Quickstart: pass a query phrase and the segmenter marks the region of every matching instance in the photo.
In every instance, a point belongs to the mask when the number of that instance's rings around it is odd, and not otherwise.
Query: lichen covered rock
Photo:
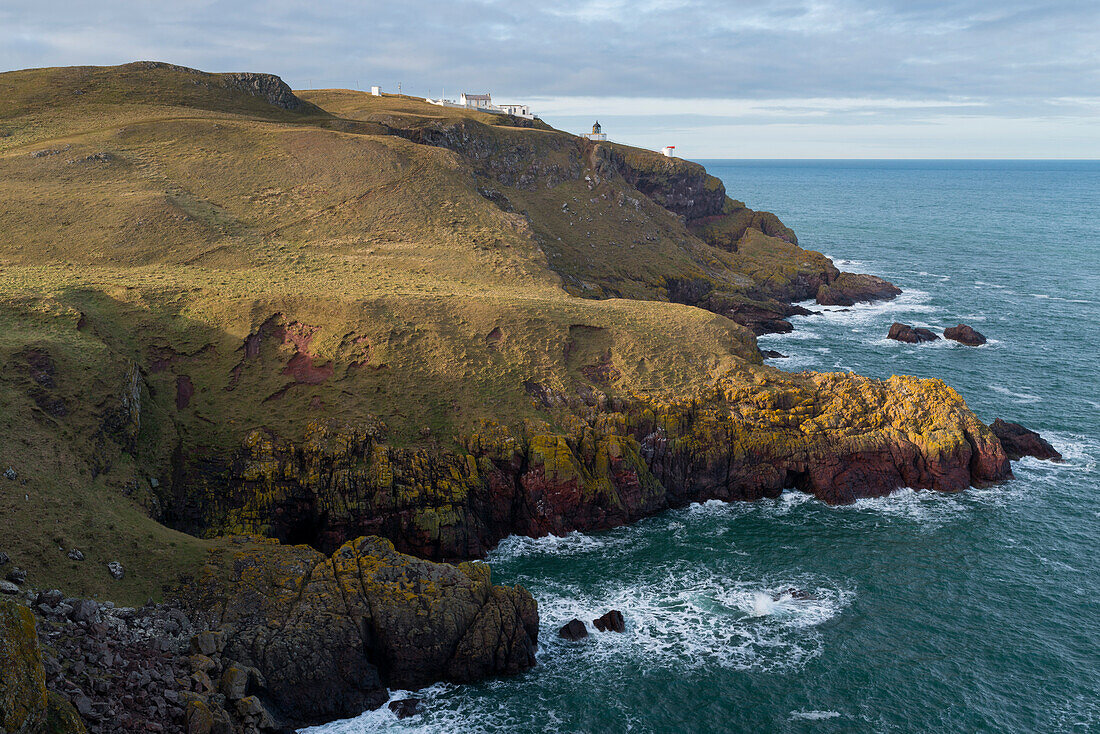
[[[753,500],[796,487],[830,503],[844,503],[906,487],[951,491],[1012,476],[999,442],[956,392],[938,380],[897,377],[884,381],[837,373],[790,374],[766,368],[746,367],[730,371],[709,391],[679,402],[661,402],[639,396],[613,399],[589,386],[572,394],[532,382],[531,395],[562,429],[519,433],[493,424],[463,438],[461,451],[395,448],[366,433],[349,432],[347,427],[314,425],[306,441],[296,442],[267,433],[254,435],[221,475],[207,478],[204,524],[210,528],[264,533],[285,539],[304,539],[329,550],[365,532],[388,536],[401,551],[436,559],[479,557],[510,533],[534,536],[616,527],[671,507],[708,499]]]
[[[47,705],[47,694],[38,638],[35,627],[34,616],[28,608],[16,602],[0,599],[0,730],[17,734],[37,734],[46,723]]]
[[[246,667],[252,667],[264,678],[266,690],[288,721],[301,724],[351,716],[387,701],[386,684],[411,689],[439,680],[470,681],[492,675],[516,673],[533,666],[537,632],[537,610],[531,594],[519,587],[493,586],[487,565],[464,563],[455,566],[416,559],[396,552],[391,541],[365,536],[342,545],[330,558],[305,546],[284,546],[271,542],[242,542],[239,550],[214,552],[202,577],[180,588],[178,595],[193,616],[226,633],[225,658],[239,662],[222,675],[224,695],[247,701]]]

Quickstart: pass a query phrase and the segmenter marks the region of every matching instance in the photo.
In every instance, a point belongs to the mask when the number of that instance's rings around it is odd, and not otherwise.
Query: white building
[[[461,93],[459,104],[465,107],[479,109],[484,109],[488,111],[493,111],[494,107],[489,93],[483,94],[477,94]]]
[[[510,115],[531,119],[533,117],[529,105],[523,104],[503,104],[499,106],[502,111]]]
[[[665,146],[662,150],[663,155],[667,157],[674,157],[674,153],[676,146]]]
[[[591,133],[582,134],[584,137],[592,141],[601,142],[607,141],[607,135],[602,132],[602,127],[597,120],[592,127]]]
[[[538,119],[537,115],[533,114],[529,105],[523,104],[515,104],[493,105],[490,93],[478,94],[462,93],[458,101],[449,100],[444,97],[437,99],[425,98],[426,102],[439,106],[470,109],[475,109],[482,112],[497,114],[506,114],[533,120]]]
[[[371,87],[371,96],[382,96],[382,90],[380,86],[375,85]]]

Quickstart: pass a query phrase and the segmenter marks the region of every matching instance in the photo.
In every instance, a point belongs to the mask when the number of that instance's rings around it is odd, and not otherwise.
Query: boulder
[[[610,631],[621,633],[625,631],[625,622],[622,613],[617,610],[611,610],[606,613],[592,622],[599,632]]]
[[[888,333],[887,338],[907,343],[919,343],[937,340],[939,337],[928,329],[920,327],[915,328],[911,326],[897,322],[894,322],[891,326]]]
[[[108,572],[114,580],[121,580],[124,576],[124,569],[121,563],[115,561],[107,563]]]
[[[5,578],[12,583],[21,585],[25,583],[28,575],[26,570],[17,567],[9,571]]]
[[[1062,462],[1064,458],[1052,445],[1037,433],[1028,429],[1017,423],[1008,422],[998,418],[990,426],[991,430],[998,439],[1010,460],[1018,460],[1025,456],[1030,456],[1043,460]]]
[[[944,330],[944,338],[970,346],[979,346],[986,343],[986,337],[968,325],[962,324],[958,324],[957,326],[948,328]]]
[[[99,608],[99,604],[93,600],[85,599],[76,602],[73,606],[72,612],[70,614],[70,619],[74,622],[80,623],[82,622],[89,623],[95,621]]]
[[[588,636],[588,632],[586,626],[581,620],[574,618],[559,629],[559,635],[563,638],[570,641],[576,641],[584,638]]]
[[[4,552],[0,551],[0,566],[4,566],[10,562],[10,558],[8,554]]]
[[[186,720],[186,727],[187,734],[211,734],[214,724],[214,719],[213,714],[206,702],[198,699],[192,699],[187,705],[185,714]]]
[[[18,585],[6,580],[0,580],[0,594],[15,595],[20,594],[21,591]]]
[[[413,698],[407,698],[393,701],[388,704],[388,708],[395,713],[398,719],[404,719],[418,714],[419,699]]]
[[[47,691],[47,705],[45,734],[86,734],[87,731],[81,718],[73,705],[62,695],[53,691]]]
[[[764,359],[779,359],[786,358],[789,356],[779,352],[775,350],[761,350],[761,353]]]
[[[75,561],[84,561],[85,557],[83,553],[79,550],[74,548],[69,551],[67,555],[68,558]]]
[[[244,698],[248,692],[249,673],[246,669],[232,665],[227,667],[221,678],[220,686],[221,693],[229,700],[234,701]]]
[[[216,631],[206,631],[195,634],[190,641],[190,647],[192,652],[199,655],[207,656],[211,656],[224,650],[226,642],[226,637],[224,632]]]

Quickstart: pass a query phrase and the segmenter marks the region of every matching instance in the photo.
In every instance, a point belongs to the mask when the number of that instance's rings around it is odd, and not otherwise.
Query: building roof
[[[487,100],[491,99],[491,94],[477,94],[463,93],[463,97],[467,99],[478,100]]]

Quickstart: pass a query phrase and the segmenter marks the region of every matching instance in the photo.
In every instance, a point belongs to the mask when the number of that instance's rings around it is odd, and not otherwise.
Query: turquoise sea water
[[[491,557],[497,583],[524,583],[539,601],[542,625],[538,667],[523,675],[470,686],[438,685],[421,692],[423,714],[400,722],[385,709],[310,731],[337,734],[371,732],[1081,732],[1100,730],[1100,209],[1100,162],[820,162],[702,161],[736,199],[775,212],[798,233],[802,246],[827,253],[843,269],[883,275],[905,289],[897,301],[795,319],[795,333],[762,337],[760,345],[791,356],[771,363],[784,369],[847,370],[878,377],[900,374],[942,377],[987,421],[999,416],[1041,431],[1067,458],[1063,466],[1027,459],[1014,465],[1015,481],[953,495],[906,490],[846,507],[830,507],[796,492],[753,504],[705,503],[605,533],[541,539],[509,538]],[[906,346],[883,338],[894,320],[935,329],[967,322],[991,339],[977,350],[948,342]],[[624,611],[627,632],[595,634],[579,644],[561,641],[555,630],[574,616],[590,620],[612,607]],[[811,591],[812,600],[771,599],[790,586]]]

